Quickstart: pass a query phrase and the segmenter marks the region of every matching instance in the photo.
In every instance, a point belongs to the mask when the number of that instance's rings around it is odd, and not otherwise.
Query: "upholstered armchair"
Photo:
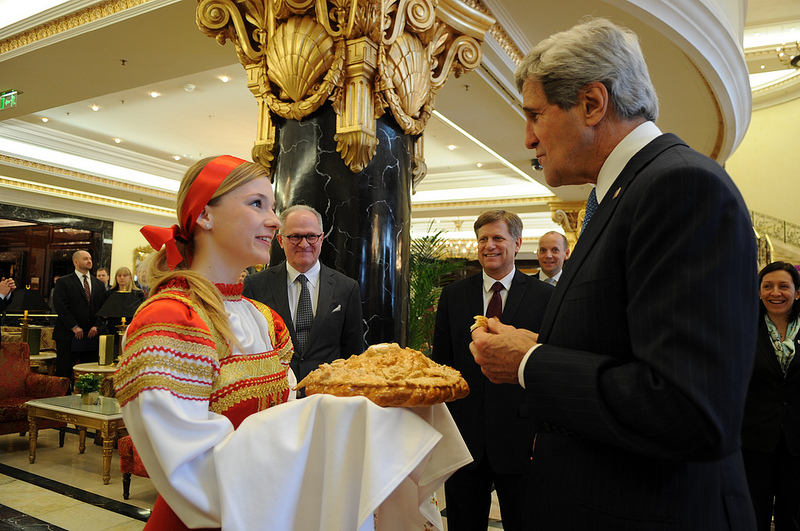
[[[130,496],[130,492],[131,474],[143,477],[149,477],[145,468],[133,444],[130,436],[126,435],[118,440],[118,451],[120,458],[120,468],[122,473],[123,499],[127,500]]]
[[[69,385],[69,380],[65,378],[40,374],[31,371],[28,343],[19,342],[2,342],[0,358],[0,434],[17,433],[24,434],[29,428],[27,409],[25,403],[31,399],[53,397],[66,395]],[[66,425],[62,422],[46,420],[41,420],[38,428],[60,428]]]

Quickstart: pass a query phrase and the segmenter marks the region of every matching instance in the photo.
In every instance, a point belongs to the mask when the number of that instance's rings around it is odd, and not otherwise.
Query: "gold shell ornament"
[[[412,117],[418,117],[420,109],[428,100],[431,83],[431,67],[427,52],[417,37],[405,32],[392,44],[389,50],[387,60],[390,66],[392,84],[399,99],[401,107],[406,114]]]
[[[295,102],[300,101],[313,92],[315,85],[319,84],[329,69],[334,59],[333,49],[334,45],[333,39],[328,35],[323,26],[310,17],[294,17],[278,27],[274,35],[267,44],[266,55],[267,69],[270,80],[280,87],[286,97]]]

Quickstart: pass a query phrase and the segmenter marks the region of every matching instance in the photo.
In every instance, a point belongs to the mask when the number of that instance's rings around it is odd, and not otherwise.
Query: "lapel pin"
[[[621,190],[621,186],[620,188],[618,188],[614,194],[612,199],[616,199],[618,196]]]

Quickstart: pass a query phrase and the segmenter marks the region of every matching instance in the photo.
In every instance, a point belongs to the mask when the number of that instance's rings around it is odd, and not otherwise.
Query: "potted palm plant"
[[[430,357],[437,305],[445,278],[464,267],[465,260],[447,258],[447,242],[443,229],[432,233],[430,225],[426,236],[412,239],[411,245],[409,275],[410,293],[409,316],[409,347],[420,351]]]
[[[80,375],[76,378],[74,386],[76,390],[80,392],[83,405],[84,404],[94,404],[99,397],[99,391],[103,381],[104,377],[98,374],[88,373]]]

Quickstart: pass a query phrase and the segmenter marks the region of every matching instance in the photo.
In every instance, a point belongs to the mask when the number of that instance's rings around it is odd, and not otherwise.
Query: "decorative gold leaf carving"
[[[377,150],[378,139],[374,136],[362,131],[350,131],[335,134],[334,139],[337,143],[337,151],[341,154],[342,158],[345,163],[353,173],[358,173],[363,170],[375,154]]]

